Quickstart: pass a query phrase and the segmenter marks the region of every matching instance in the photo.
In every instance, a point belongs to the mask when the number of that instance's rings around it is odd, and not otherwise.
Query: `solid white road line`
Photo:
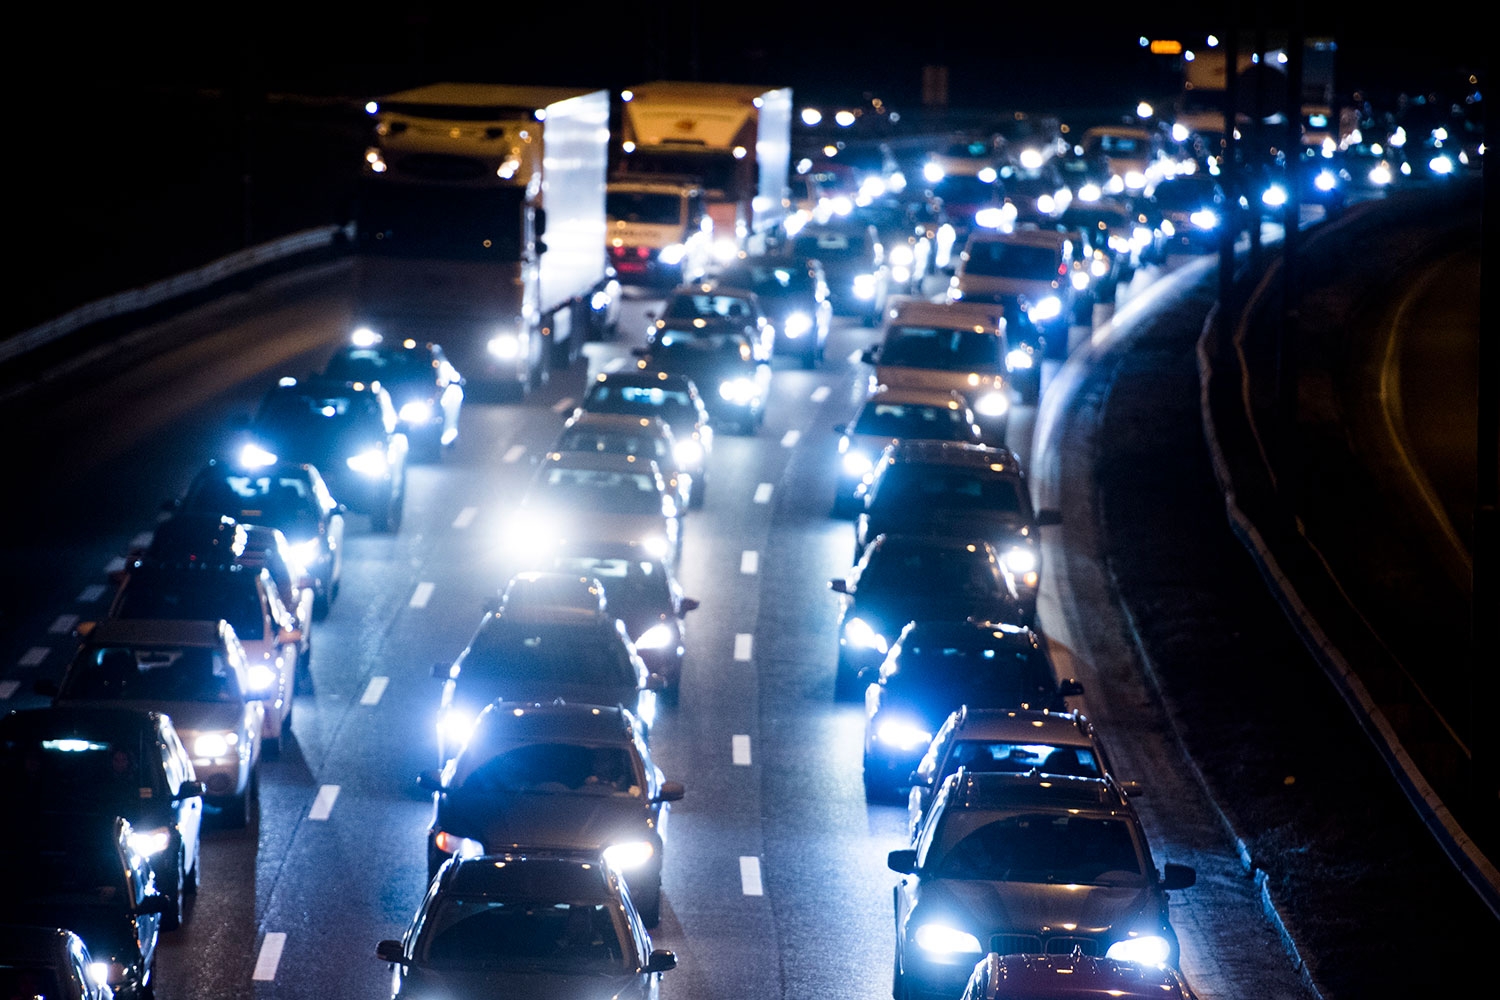
[[[823,385],[814,389],[809,398],[813,403],[822,403],[827,399],[830,393],[830,387]]]
[[[564,397],[551,407],[554,413],[561,414],[566,413],[575,406],[575,402],[573,398],[569,397]]]
[[[751,762],[750,736],[745,734],[734,734],[731,740],[732,762],[738,766],[749,766]]]
[[[340,785],[326,784],[320,788],[309,811],[308,819],[316,821],[326,821],[329,817],[333,806],[340,792]]]
[[[770,483],[760,483],[756,488],[753,499],[756,504],[766,504],[770,501],[773,491],[773,485]]]
[[[468,528],[476,518],[478,511],[477,507],[469,506],[462,509],[452,523],[452,527],[460,530]]]
[[[734,660],[744,662],[751,660],[752,643],[753,639],[752,634],[742,633],[735,636],[734,645]]]
[[[19,681],[11,680],[0,681],[0,700],[6,700],[12,697],[19,688]]]
[[[274,981],[287,934],[283,932],[266,932],[253,971],[252,979],[256,981]]]
[[[57,617],[51,624],[48,630],[50,634],[67,634],[71,632],[79,620],[79,616],[71,614],[64,614]]]
[[[526,452],[525,446],[517,443],[505,452],[502,461],[507,464],[512,464],[518,461]]]
[[[423,581],[418,583],[409,601],[409,606],[415,608],[425,608],[428,604],[435,589],[435,582]]]
[[[389,678],[385,676],[372,676],[360,698],[360,704],[370,706],[375,705],[379,703],[388,684]]]
[[[763,896],[763,889],[760,859],[754,856],[741,856],[739,860],[742,889],[744,896]]]
[[[793,429],[787,431],[781,439],[781,445],[785,448],[794,448],[800,439],[800,431]]]
[[[93,603],[98,601],[105,595],[107,588],[101,584],[93,584],[84,588],[78,596],[77,600],[81,603]]]
[[[757,573],[758,569],[758,552],[753,550],[747,550],[742,553],[740,568],[740,573],[747,575],[752,575]]]
[[[47,657],[50,651],[48,647],[38,647],[30,647],[18,660],[18,665],[24,667],[32,667],[39,666]]]

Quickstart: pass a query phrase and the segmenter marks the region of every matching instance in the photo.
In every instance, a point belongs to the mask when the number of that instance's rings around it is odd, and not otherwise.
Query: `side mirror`
[[[655,800],[659,802],[672,802],[679,801],[684,797],[685,787],[681,782],[673,781],[664,781],[660,787],[660,791]]]
[[[393,964],[405,964],[406,960],[401,942],[396,940],[382,940],[377,945],[375,954],[379,960]]]
[[[1040,527],[1061,525],[1062,521],[1062,516],[1060,511],[1048,508],[1040,510],[1036,512],[1036,524]]]
[[[1168,890],[1175,890],[1188,888],[1196,884],[1196,873],[1194,868],[1184,865],[1168,863],[1164,867],[1164,873],[1161,884],[1162,888]]]
[[[889,852],[887,862],[889,869],[902,874],[912,874],[916,872],[916,849],[900,849]]]
[[[675,955],[672,951],[659,949],[652,952],[645,967],[646,973],[659,973],[669,971],[676,968],[677,960]]]
[[[690,597],[686,597],[681,600],[680,607],[681,613],[686,613],[697,609],[702,605],[698,599]]]
[[[206,793],[206,787],[202,781],[192,780],[182,782],[175,798],[176,802],[193,798],[202,798]]]
[[[836,593],[849,595],[850,591],[847,580],[842,578],[836,578],[829,581],[829,588]]]
[[[441,772],[430,768],[419,773],[416,780],[419,788],[429,792],[441,792],[445,790],[441,777]]]

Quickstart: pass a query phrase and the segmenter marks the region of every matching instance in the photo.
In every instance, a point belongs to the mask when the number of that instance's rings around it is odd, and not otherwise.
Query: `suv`
[[[1066,357],[1069,325],[1088,321],[1092,308],[1090,254],[1080,239],[1056,230],[1021,229],[1009,232],[976,232],[971,236],[962,253],[948,292],[948,300],[987,303],[1016,301],[1045,338],[1049,357]]]
[[[1169,920],[1167,891],[1188,888],[1197,880],[1193,868],[1169,863],[1159,874],[1138,818],[1121,789],[1112,780],[1033,774],[975,774],[962,769],[945,781],[911,848],[889,852],[888,867],[904,876],[895,889],[896,946],[893,993],[899,997],[957,996],[983,954],[1080,955],[1171,966],[1178,964],[1178,942]]]

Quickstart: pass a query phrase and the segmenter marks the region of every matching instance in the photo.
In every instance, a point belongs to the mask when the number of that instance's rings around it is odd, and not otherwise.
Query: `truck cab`
[[[607,239],[609,260],[621,284],[665,288],[696,282],[704,276],[710,262],[712,223],[707,216],[704,192],[693,177],[616,177],[610,180],[606,193]]]

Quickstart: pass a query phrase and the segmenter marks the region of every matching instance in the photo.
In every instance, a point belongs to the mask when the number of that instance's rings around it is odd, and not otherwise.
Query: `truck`
[[[622,90],[620,173],[633,176],[659,174],[695,176],[705,191],[707,215],[712,221],[716,255],[725,261],[742,248],[761,253],[779,234],[790,202],[788,185],[791,145],[792,95],[790,88],[771,89],[763,86],[659,80]]]
[[[609,98],[606,91],[471,83],[438,83],[395,93],[367,106],[375,124],[355,202],[355,326],[386,338],[439,341],[469,382],[523,395],[546,382],[551,370],[577,360],[583,340],[606,333],[618,307],[606,256],[605,193],[609,144]]]
[[[710,260],[712,223],[706,214],[704,194],[694,177],[616,175],[608,183],[606,199],[609,259],[621,284],[670,288],[697,280],[707,269]]]

